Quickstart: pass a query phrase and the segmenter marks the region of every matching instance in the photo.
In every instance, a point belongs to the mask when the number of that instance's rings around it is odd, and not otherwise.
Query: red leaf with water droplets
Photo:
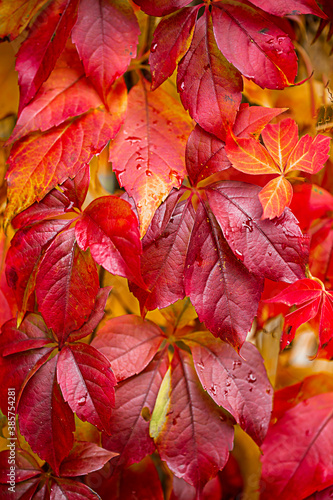
[[[333,451],[333,415],[332,411],[333,393],[321,394],[304,401],[286,412],[276,424],[271,426],[262,447],[262,474],[261,483],[262,487],[261,498],[265,500],[277,500],[283,498],[287,500],[292,500],[296,498],[305,498],[318,490],[319,484],[321,489],[331,485],[333,480],[333,470],[331,466],[331,458]]]
[[[199,318],[215,336],[221,338],[232,345],[237,349],[242,345],[251,326],[252,321],[256,313],[263,286],[263,279],[252,274],[232,252],[223,236],[214,216],[209,207],[199,204],[186,258],[184,274],[185,290],[195,308]]]
[[[16,69],[19,75],[20,95],[20,101],[19,114],[35,95],[43,83],[49,76],[54,67],[57,60],[64,49],[68,38],[76,21],[79,0],[53,0],[49,5],[37,18],[33,25],[27,38],[21,46],[17,54]]]
[[[268,15],[259,9],[247,4],[236,2],[221,3],[212,9],[214,32],[218,47],[227,59],[231,63],[245,76],[264,88],[281,89],[294,83],[297,72],[297,58],[291,41],[287,34],[280,29]]]
[[[331,326],[333,321],[333,293],[324,289],[323,285],[314,280],[308,279],[304,279],[298,281],[285,289],[281,293],[274,297],[266,301],[270,303],[275,302],[281,302],[291,307],[293,304],[301,307],[285,316],[285,332],[282,341],[282,349],[294,338],[295,332],[299,326],[318,315],[319,327],[319,346],[321,347],[332,339],[332,334]],[[293,328],[289,329],[290,325]]]
[[[138,36],[140,32],[137,20],[132,8],[126,0],[81,0],[78,13],[78,18],[72,33],[72,39],[76,46],[85,69],[86,75],[90,77],[96,88],[106,104],[110,103],[110,90],[115,79],[124,74],[132,58],[136,57],[136,47],[138,43]]]
[[[60,352],[57,367],[57,379],[65,400],[81,420],[89,422],[108,433],[110,432],[110,426],[111,410],[114,406],[114,388],[116,380],[110,368],[109,362],[99,351],[87,344],[80,343],[64,346]]]
[[[67,457],[62,462],[60,466],[60,477],[74,477],[84,475],[97,470],[103,467],[103,465],[117,454],[106,450],[94,443],[84,442],[79,442],[77,441]]]
[[[74,421],[74,417],[68,405],[64,401],[56,380],[56,372],[58,357],[58,353],[56,356],[43,365],[34,373],[25,386],[20,399],[18,410],[20,431],[24,436],[30,445],[33,451],[38,454],[40,458],[47,461],[52,467],[56,474],[58,474],[60,464],[64,458],[68,455],[72,447],[74,439],[73,432],[75,428]]]
[[[214,38],[211,18],[209,12],[205,11],[204,15],[199,19],[196,25],[192,42],[189,50],[178,66],[177,85],[183,105],[199,125],[209,132],[224,140],[227,127],[233,125],[241,100],[242,82],[241,75],[226,59],[218,49]]]
[[[112,370],[118,382],[141,372],[150,362],[157,352],[161,344],[165,338],[163,332],[158,326],[151,322],[134,315],[129,315],[109,319],[98,332],[91,344],[94,347],[107,357],[111,364]]]
[[[171,366],[171,371],[166,372],[170,378],[170,391],[165,406],[165,420],[154,436],[155,442],[161,458],[166,461],[168,466],[175,475],[184,479],[200,491],[209,480],[217,474],[218,470],[223,468],[227,461],[233,442],[233,427],[225,422],[224,417],[217,406],[202,388],[194,369],[190,355],[186,352],[176,349],[174,355]]]
[[[149,434],[149,421],[152,414],[159,389],[169,364],[167,353],[165,350],[159,355],[148,365],[146,369],[137,375],[119,383],[116,389],[116,400],[115,407],[112,414],[110,426],[111,432],[111,436],[103,436],[103,446],[108,449],[118,452],[120,454],[113,461],[120,465],[128,466],[143,459],[148,454],[155,452],[155,445],[153,440]]]
[[[260,445],[266,435],[271,415],[273,390],[268,380],[263,361],[259,353],[252,344],[245,342],[242,347],[239,356],[233,348],[224,342],[214,339],[209,335],[201,332],[186,336],[182,339],[190,346],[196,371],[203,387],[217,404],[229,411],[245,431]]]
[[[47,249],[39,265],[36,282],[37,303],[46,323],[55,333],[61,345],[65,342],[70,332],[81,327],[93,310],[97,293],[99,289],[99,282],[97,269],[89,251],[82,251],[77,244],[75,238],[75,228],[69,228],[57,235]]]
[[[214,185],[206,190],[210,205],[227,241],[235,255],[239,258],[250,271],[276,281],[294,282],[295,280],[305,278],[305,264],[308,253],[308,238],[302,234],[296,219],[288,208],[282,216],[271,221],[266,219],[262,220],[262,208],[257,196],[261,188],[257,186],[230,181]]]
[[[128,111],[124,125],[110,146],[110,158],[120,184],[135,201],[139,216],[141,236],[145,233],[155,211],[173,187],[179,187],[183,180],[185,172],[184,165],[184,157],[185,143],[192,127],[188,116],[178,102],[163,90],[150,91],[148,82],[142,80],[130,90],[128,101]]]
[[[111,273],[126,277],[135,282],[141,287],[145,287],[140,272],[140,255],[142,251],[138,228],[138,221],[128,202],[115,196],[105,196],[96,199],[85,209],[75,227],[75,234],[77,242],[80,248],[85,251],[89,248],[93,259]]]
[[[152,90],[154,90],[170,76],[172,75],[177,65],[189,48],[191,43],[196,19],[199,7],[193,8],[184,8],[162,20],[155,29],[150,51],[149,61],[151,69],[152,79]]]

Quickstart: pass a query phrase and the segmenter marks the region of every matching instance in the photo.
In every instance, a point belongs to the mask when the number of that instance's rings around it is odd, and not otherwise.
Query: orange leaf
[[[268,124],[262,132],[262,138],[267,149],[282,171],[286,163],[291,152],[298,142],[298,128],[296,122],[289,118],[275,124]]]
[[[283,176],[280,176],[273,179],[265,185],[265,187],[260,191],[259,196],[260,201],[262,205],[264,211],[261,219],[267,218],[272,219],[275,217],[279,217],[287,206],[289,206],[293,195],[292,187],[289,181]]]
[[[108,113],[103,107],[91,111],[74,120],[69,121],[45,133],[34,133],[15,143],[8,161],[10,166],[7,174],[9,203],[6,208],[4,219],[5,228],[15,215],[30,206],[34,201],[42,199],[49,191],[69,177],[73,178],[83,164],[88,163],[94,154],[99,153],[105,146],[108,141],[116,135],[123,120],[124,113],[126,109],[126,88],[122,82],[120,91],[116,89],[114,103],[114,113]]]
[[[0,11],[1,22],[0,23],[0,38],[3,38],[7,36],[12,40],[18,36],[37,12],[46,4],[48,0],[13,0],[9,1],[5,1],[1,2]]]
[[[232,132],[227,137],[225,150],[229,159],[233,165],[233,167],[242,172],[250,174],[273,174],[280,173],[279,168],[265,148],[257,140],[252,137],[246,138],[236,137]]]
[[[289,158],[285,169],[285,173],[295,170],[301,170],[308,173],[314,174],[323,168],[324,164],[327,160],[329,158],[330,138],[319,134],[314,139],[308,135],[303,136],[299,141],[297,145],[292,152]]]

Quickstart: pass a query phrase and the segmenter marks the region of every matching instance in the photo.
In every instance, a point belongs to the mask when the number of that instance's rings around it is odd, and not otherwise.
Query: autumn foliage
[[[330,151],[333,122],[332,57],[333,9],[330,0],[288,0],[16,0],[0,2],[0,141],[0,191],[2,228],[0,235],[0,497],[21,500],[136,500],[228,500],[325,500],[333,496],[333,172]]]

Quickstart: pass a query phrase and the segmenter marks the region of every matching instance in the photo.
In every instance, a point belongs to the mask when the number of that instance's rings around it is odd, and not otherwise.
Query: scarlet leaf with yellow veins
[[[135,201],[137,207],[140,224],[140,234],[144,235],[155,212],[160,204],[167,196],[173,187],[180,187],[185,174],[184,157],[186,140],[191,130],[191,121],[179,103],[173,98],[161,89],[151,92],[147,81],[142,79],[136,86],[131,89],[128,99],[128,111],[124,125],[113,142],[110,146],[110,159],[120,184]]]
[[[312,174],[316,173],[322,168],[329,157],[330,138],[319,134],[314,139],[307,134],[298,141],[298,128],[295,121],[289,118],[275,124],[268,124],[261,133],[264,146],[255,137],[237,137],[231,130],[227,136],[225,151],[234,168],[248,174],[276,174],[280,176],[267,183],[258,195],[263,209],[263,218],[271,219],[281,216],[285,208],[290,205],[293,193],[291,185],[287,177],[290,172],[301,170]]]

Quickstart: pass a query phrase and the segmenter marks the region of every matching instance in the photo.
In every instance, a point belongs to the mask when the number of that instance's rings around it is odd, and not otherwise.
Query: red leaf
[[[300,223],[301,228],[305,231],[307,231],[314,220],[322,217],[332,210],[333,210],[333,196],[327,191],[321,187],[315,184],[302,184],[294,186],[294,191],[293,200],[290,207],[293,212]],[[315,272],[314,274],[320,278]],[[314,227],[314,232],[317,230]]]
[[[36,276],[43,250],[55,237],[60,231],[65,229],[71,222],[67,220],[55,220],[51,221],[43,221],[32,226],[25,226],[16,233],[11,242],[11,246],[8,251],[6,261],[6,275],[8,283],[14,293],[22,318],[29,307],[33,311],[34,298],[29,296],[34,292]]]
[[[80,61],[74,46],[67,44],[67,47],[57,62],[55,67],[50,76],[47,80],[41,87],[34,98],[23,108],[12,134],[8,142],[13,142],[30,133],[38,130],[45,131],[64,122],[69,118],[77,116],[102,105],[102,102],[97,92],[93,86],[85,76],[83,67]]]
[[[263,9],[271,14],[278,16],[305,14],[312,14],[316,16],[323,17],[325,16],[314,0],[251,0],[251,3]]]
[[[16,69],[19,74],[20,96],[20,100],[19,115],[26,104],[30,102],[37,92],[42,84],[48,77],[53,69],[58,58],[65,47],[67,40],[76,21],[79,0],[54,0],[36,19],[27,38],[21,46],[17,55]]]
[[[154,90],[166,80],[174,71],[176,66],[188,50],[190,46],[193,35],[194,27],[199,7],[194,8],[184,8],[164,19],[163,18],[154,31],[150,52],[149,60],[152,77],[152,90]]]
[[[107,105],[110,101],[109,93],[114,80],[124,74],[132,58],[136,56],[136,48],[140,31],[136,18],[131,7],[126,0],[81,0],[77,20],[72,33],[72,39],[76,46],[85,69],[86,75],[90,77],[100,95]]]
[[[163,333],[158,326],[151,322],[134,315],[129,315],[109,319],[98,332],[91,345],[100,351],[110,361],[113,372],[118,382],[141,372],[150,362],[155,355],[161,344],[165,338]]]
[[[238,259],[234,256],[225,240],[213,214],[200,204],[197,211],[186,260],[184,273],[186,294],[190,296],[199,318],[215,336],[221,338],[238,349],[243,343],[256,313],[263,286],[263,279],[250,273]]]
[[[47,249],[40,263],[36,283],[36,291],[39,310],[43,316],[46,323],[56,334],[61,347],[66,340],[71,331],[76,330],[81,327],[93,310],[97,293],[99,289],[99,281],[97,269],[89,251],[83,252],[75,242],[75,228],[70,228],[57,235]]]
[[[213,339],[211,335],[200,332],[195,334],[190,334],[183,339],[191,348],[195,368],[201,383],[203,387],[217,404],[229,411],[245,431],[260,445],[266,435],[271,415],[273,390],[268,380],[265,368],[260,354],[252,344],[245,342],[240,351],[243,360],[232,347],[218,340]]]
[[[333,450],[333,426],[332,411],[333,393],[327,393],[316,396],[301,403],[285,413],[283,417],[274,425],[270,428],[262,447],[263,454],[262,461],[262,500],[273,500],[278,499],[291,500],[297,498],[304,498],[316,491],[319,485],[321,489],[331,485],[333,480],[333,471],[331,465],[331,458]]]
[[[181,190],[172,192],[164,204],[157,210],[153,220],[143,240],[143,255],[141,261],[142,271],[149,291],[142,290],[135,286],[131,285],[131,289],[140,301],[141,309],[153,310],[158,307],[163,308],[180,299],[184,298],[185,292],[183,281],[183,276],[187,249],[193,225],[194,215],[191,199],[176,204],[183,193]],[[177,263],[175,266],[175,256],[177,256]]]
[[[135,0],[135,3],[141,7],[143,11],[150,15],[160,17],[171,13],[191,3],[191,0]]]
[[[111,432],[111,436],[103,436],[103,447],[119,453],[119,457],[116,457],[114,461],[119,465],[128,466],[143,459],[148,454],[154,453],[155,445],[149,434],[149,422],[160,386],[169,364],[166,350],[162,354],[149,364],[147,368],[136,376],[128,379],[120,383],[116,389],[116,403],[115,408],[112,414],[110,428]]]
[[[183,180],[185,171],[184,166],[184,153],[186,140],[191,130],[189,118],[180,104],[172,97],[160,88],[153,92],[148,90],[149,83],[142,79],[138,85],[134,86],[129,93],[128,110],[124,125],[110,147],[110,157],[119,182],[126,190],[129,196],[133,197],[137,207],[139,218],[141,235],[145,234],[148,226],[157,208],[169,193],[172,187],[179,187]]]
[[[261,132],[273,118],[277,116],[287,110],[287,108],[267,108],[259,106],[250,106],[246,103],[242,103],[240,107],[233,129],[234,135],[241,137],[246,137],[250,135],[258,136]]]
[[[333,280],[333,239],[332,220],[328,218],[322,226],[320,223],[319,227],[315,228],[311,238],[311,242],[309,262],[311,273],[325,283],[326,287],[332,288]]]
[[[19,328],[17,328],[16,321],[13,319],[4,324],[1,331],[0,343],[1,355],[6,356],[32,349],[34,349],[45,346],[43,345],[54,343],[54,339],[48,330],[41,316],[37,314],[29,313],[24,319]]]
[[[263,208],[263,212],[262,219],[271,219],[281,216],[285,208],[289,206],[291,202],[293,194],[293,190],[291,184],[284,176],[280,176],[275,178],[268,182],[260,192],[258,196],[261,204]]]
[[[110,426],[111,410],[114,406],[114,387],[116,380],[110,368],[108,360],[98,351],[94,348],[86,344],[79,343],[68,346],[64,346],[60,352],[57,368],[57,379],[65,400],[81,420],[90,422],[101,430],[105,430],[108,434],[110,431]]]
[[[30,445],[33,451],[50,464],[57,475],[58,473],[60,464],[70,451],[74,442],[73,431],[75,430],[74,417],[68,405],[64,401],[56,380],[56,370],[58,358],[58,353],[54,358],[42,365],[29,380],[26,385],[21,396],[18,409],[20,430]]]
[[[100,469],[107,462],[117,454],[106,450],[94,443],[84,442],[75,442],[73,448],[67,457],[62,462],[60,466],[60,477],[66,477],[81,476]]]
[[[291,330],[283,336],[282,343],[282,349],[293,339],[296,329],[302,324],[313,318],[319,313],[319,332],[320,347],[329,341],[332,337],[331,325],[333,320],[333,292],[326,291],[323,286],[314,280],[308,279],[304,279],[298,281],[285,289],[281,293],[274,297],[266,301],[269,302],[281,302],[289,306],[296,305],[303,306],[285,317],[286,320],[285,329],[292,325]]]
[[[203,391],[193,367],[191,358],[186,352],[176,349],[171,366],[170,381],[171,386],[169,398],[166,402],[166,414],[165,421],[154,437],[161,458],[166,461],[168,466],[175,475],[183,479],[201,491],[206,483],[226,464],[233,441],[233,428],[222,420],[225,420],[218,408],[208,395]]]
[[[102,319],[104,315],[104,311],[111,287],[105,287],[98,290],[95,303],[91,314],[86,323],[79,329],[71,332],[68,338],[69,342],[73,342],[83,338],[91,334],[98,325]]]
[[[100,498],[98,495],[85,485],[81,483],[74,481],[66,479],[58,478],[54,478],[54,481],[51,487],[50,492],[50,500],[99,500]]]
[[[225,145],[223,141],[212,135],[204,130],[198,125],[196,126],[190,135],[187,142],[185,155],[186,159],[186,168],[190,181],[194,186],[199,182],[207,178],[217,172],[227,169],[232,165],[226,154],[225,149]]]
[[[69,177],[74,177],[83,165],[89,162],[93,155],[100,152],[106,144],[118,131],[123,119],[124,109],[126,102],[126,88],[122,81],[115,85],[113,96],[113,113],[106,113],[104,109],[92,110],[73,121],[68,122],[43,134],[35,133],[15,143],[8,161],[10,165],[7,174],[9,201],[6,208],[5,225],[17,213],[25,209],[35,201],[41,199],[58,184],[62,183]]]
[[[41,474],[41,470],[36,462],[31,455],[16,446],[15,449],[15,457],[14,461],[15,467],[15,482],[20,482],[37,476]],[[11,469],[10,468],[13,458],[10,453],[9,448],[8,450],[0,452],[0,483],[8,483]],[[10,444],[10,440],[9,442],[6,444]]]
[[[231,63],[245,76],[264,88],[282,89],[287,86],[293,84],[297,73],[297,58],[290,38],[262,11],[248,4],[230,3],[221,3],[212,9],[214,32],[218,47],[227,59]]]
[[[208,132],[212,133],[221,139],[225,140],[225,129],[233,125],[241,101],[242,81],[241,76],[219,51],[214,38],[211,18],[209,12],[205,10],[205,14],[197,22],[191,46],[189,50],[179,65],[177,80],[177,85],[183,105],[198,124]]]
[[[282,281],[291,282],[304,277],[308,239],[300,231],[297,221],[289,209],[285,209],[284,214],[273,221],[261,220],[262,210],[260,203],[256,197],[260,190],[258,186],[229,181],[206,190],[210,205],[215,216],[231,249],[251,272],[264,276],[275,281]]]
[[[76,239],[80,248],[85,251],[89,247],[93,259],[111,273],[123,276],[135,282],[140,286],[146,288],[140,273],[140,255],[142,251],[138,228],[138,221],[128,202],[115,196],[106,196],[95,199],[85,210],[80,220],[76,223],[75,230]]]

